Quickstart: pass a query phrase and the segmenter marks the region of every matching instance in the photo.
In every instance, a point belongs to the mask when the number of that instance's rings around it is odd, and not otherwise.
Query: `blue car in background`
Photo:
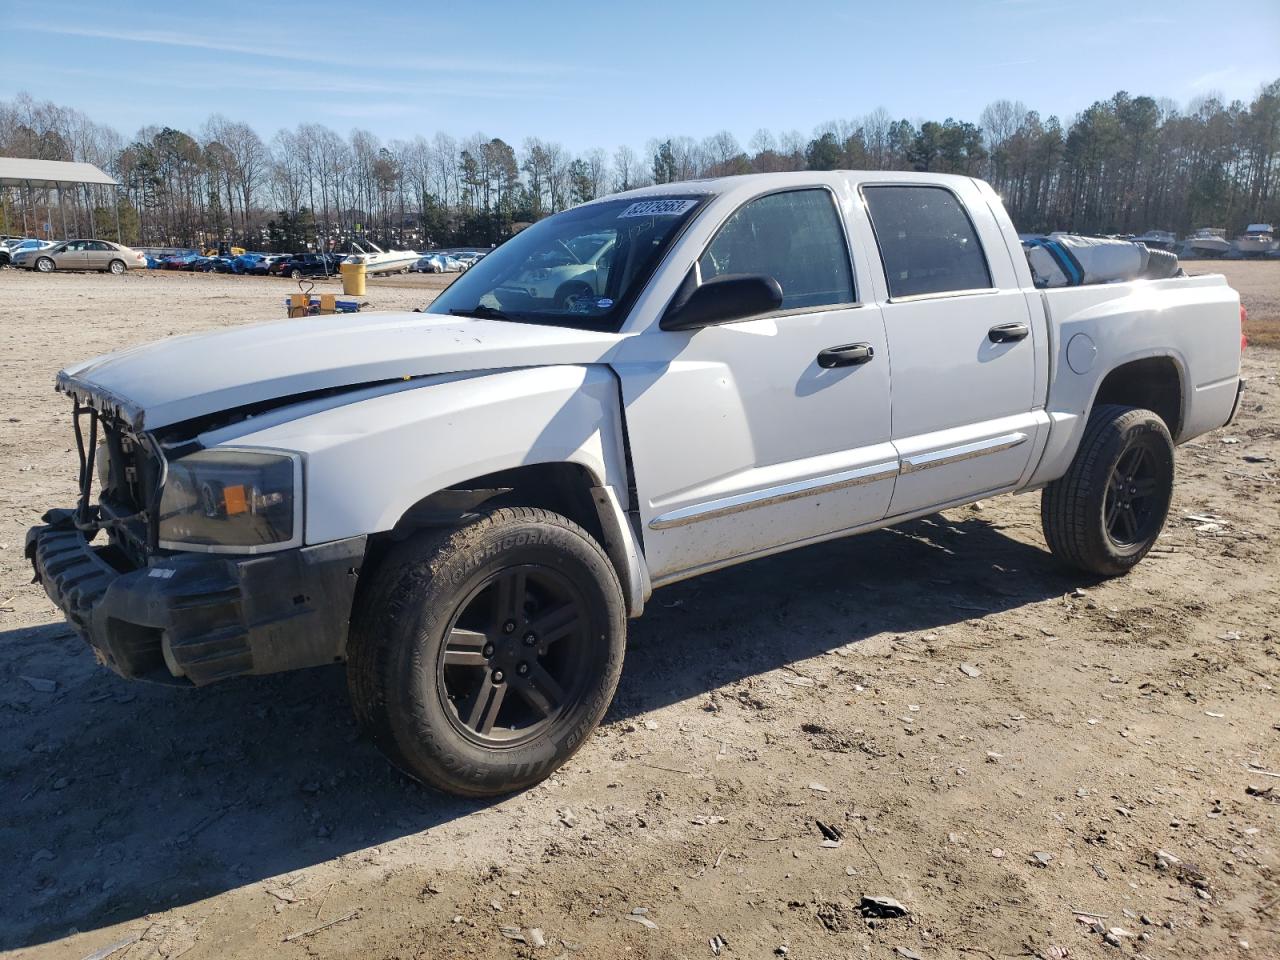
[[[231,271],[238,274],[256,273],[267,258],[267,254],[252,252],[247,252],[230,259]],[[264,266],[261,272],[265,272]]]

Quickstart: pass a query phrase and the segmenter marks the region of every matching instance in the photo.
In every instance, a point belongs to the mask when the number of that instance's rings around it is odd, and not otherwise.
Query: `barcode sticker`
[[[617,218],[664,216],[678,216],[686,212],[698,203],[697,199],[662,199],[636,202],[627,207],[619,214]]]

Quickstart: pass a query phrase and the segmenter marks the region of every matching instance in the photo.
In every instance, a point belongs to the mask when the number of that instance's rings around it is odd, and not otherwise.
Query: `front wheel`
[[[1152,411],[1107,403],[1092,411],[1081,444],[1066,474],[1046,487],[1041,501],[1042,527],[1051,552],[1064,562],[1091,573],[1107,576],[1123,575],[1145,557],[1163,529],[1172,496],[1175,450],[1165,422]]]
[[[56,266],[53,260],[47,257],[40,257],[36,262],[35,266],[37,271],[44,273],[53,272]]]
[[[303,276],[303,272],[299,269],[292,270],[290,275],[293,280],[300,280]]]
[[[622,666],[625,637],[624,603],[617,576],[601,547],[583,529],[562,516],[538,508],[498,508],[461,527],[429,531],[392,549],[365,585],[353,617],[348,652],[348,683],[357,720],[394,764],[404,772],[438,789],[464,796],[491,796],[522,789],[544,779],[579,748],[602,718],[612,698]]]

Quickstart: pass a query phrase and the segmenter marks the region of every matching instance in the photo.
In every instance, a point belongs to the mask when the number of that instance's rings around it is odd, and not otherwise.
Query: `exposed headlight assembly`
[[[194,453],[168,463],[160,505],[158,540],[161,548],[222,553],[257,553],[300,545],[302,538],[302,462],[299,454],[219,448]]]

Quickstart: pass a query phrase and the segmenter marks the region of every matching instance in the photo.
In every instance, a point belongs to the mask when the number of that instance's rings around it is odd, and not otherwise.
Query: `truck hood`
[[[59,372],[57,389],[129,422],[135,430],[154,429],[222,411],[317,391],[441,374],[606,361],[623,337],[613,333],[425,313],[387,313],[314,317],[260,324],[166,339],[94,358]]]

